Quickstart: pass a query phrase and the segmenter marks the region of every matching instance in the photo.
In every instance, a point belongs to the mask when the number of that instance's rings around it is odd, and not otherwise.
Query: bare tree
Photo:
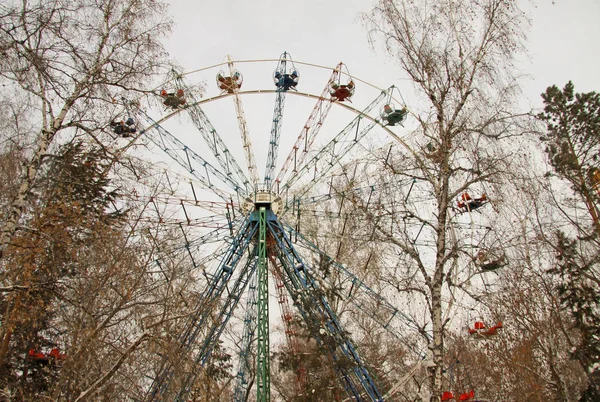
[[[535,204],[544,191],[533,183],[520,197],[512,197],[514,216],[505,213],[504,225],[513,238],[505,237],[505,251],[510,264],[503,269],[488,273],[483,277],[493,290],[482,296],[481,302],[474,306],[469,315],[471,319],[468,326],[473,327],[473,321],[488,317],[502,319],[503,329],[494,336],[482,337],[464,330],[452,331],[448,342],[447,367],[459,361],[461,369],[452,373],[455,384],[458,380],[475,391],[477,397],[485,400],[504,401],[518,400],[559,401],[576,401],[585,385],[585,372],[568,356],[581,335],[571,329],[571,317],[561,308],[561,302],[552,280],[546,272],[552,265],[552,250],[544,239],[535,218],[536,214]]]
[[[0,78],[9,88],[1,102],[11,103],[20,115],[25,115],[29,123],[16,128],[17,133],[27,142],[28,155],[18,189],[2,222],[0,233],[0,258],[4,254],[15,235],[26,207],[27,198],[39,172],[42,161],[55,141],[83,134],[102,140],[100,130],[107,127],[116,114],[115,99],[119,99],[123,91],[148,91],[147,86],[166,63],[165,53],[160,41],[170,28],[170,21],[163,17],[164,4],[154,0],[115,0],[89,1],[38,0],[31,2],[8,1],[0,5],[0,46],[2,53],[0,64]],[[24,123],[22,118],[13,121]]]
[[[528,20],[515,1],[496,0],[448,1],[425,0],[420,2],[381,0],[365,19],[373,40],[382,39],[387,52],[396,58],[404,71],[413,82],[419,100],[411,101],[408,106],[418,125],[403,151],[383,150],[379,154],[378,168],[384,167],[386,171],[373,188],[382,189],[369,200],[363,193],[356,196],[355,203],[363,209],[372,222],[376,238],[388,243],[398,262],[399,271],[398,288],[411,293],[422,300],[429,313],[428,320],[423,321],[423,333],[430,332],[433,338],[428,340],[434,363],[430,399],[435,402],[441,398],[444,360],[444,330],[452,316],[451,308],[456,296],[456,288],[473,278],[473,249],[456,228],[469,224],[469,217],[477,217],[479,205],[489,202],[498,207],[501,195],[497,189],[510,178],[519,152],[516,138],[523,132],[522,121],[515,112],[514,100],[518,91],[514,66],[515,56],[521,51]]]

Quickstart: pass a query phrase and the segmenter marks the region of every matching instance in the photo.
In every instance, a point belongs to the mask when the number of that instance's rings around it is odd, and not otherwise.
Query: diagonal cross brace
[[[327,177],[326,173],[347,153],[370,131],[378,124],[378,120],[373,121],[359,131],[354,131],[359,129],[359,125],[362,120],[364,115],[368,115],[371,111],[382,103],[388,96],[388,92],[384,91],[378,96],[371,103],[326,145],[315,155],[291,176],[281,188],[280,193],[288,191],[303,177],[310,175],[312,170],[318,172],[318,177]],[[296,198],[300,197],[310,190],[311,186],[303,186],[302,192],[295,192]]]
[[[190,104],[186,109],[195,126],[201,134],[209,148],[217,160],[227,176],[235,178],[245,189],[248,192],[249,181],[237,162],[208,118],[195,99],[192,96]]]

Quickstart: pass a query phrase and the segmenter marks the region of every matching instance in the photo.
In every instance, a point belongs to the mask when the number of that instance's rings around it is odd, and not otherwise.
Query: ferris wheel
[[[387,330],[400,336],[419,330],[416,324],[385,296],[374,291],[367,274],[361,275],[340,261],[340,251],[353,216],[343,211],[350,193],[370,191],[349,179],[355,161],[374,147],[393,138],[397,140],[409,112],[396,87],[378,89],[351,75],[344,63],[328,68],[294,61],[287,52],[278,59],[235,61],[229,57],[223,63],[189,73],[175,74],[157,93],[157,107],[150,110],[127,104],[127,121],[111,124],[116,135],[145,143],[157,162],[169,165],[165,178],[171,191],[167,198],[152,197],[154,208],[169,212],[163,222],[183,231],[182,243],[161,253],[181,253],[193,268],[201,272],[194,311],[177,337],[180,346],[177,353],[192,360],[191,367],[181,374],[173,360],[164,359],[153,375],[145,400],[186,400],[200,367],[206,364],[226,327],[236,320],[236,309],[243,311],[239,324],[242,339],[236,375],[235,401],[243,401],[250,383],[250,350],[255,349],[257,401],[270,401],[270,326],[277,315],[269,304],[277,304],[287,340],[293,349],[295,332],[300,321],[310,330],[316,342],[327,349],[338,379],[350,399],[380,401],[392,397],[375,382],[346,326],[351,322],[338,316],[327,293],[329,278],[336,277],[336,296]],[[321,241],[314,235],[328,225],[341,235],[335,240]],[[206,98],[199,94],[194,76],[212,74],[213,78],[204,78]],[[257,112],[268,103],[272,112],[268,114]],[[334,364],[342,360],[351,361],[350,365]],[[345,187],[336,184],[345,177]],[[361,89],[373,97],[361,96]]]

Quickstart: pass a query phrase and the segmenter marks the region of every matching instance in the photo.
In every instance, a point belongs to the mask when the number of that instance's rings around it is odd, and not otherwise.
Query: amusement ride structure
[[[343,62],[333,68],[322,92],[317,95],[301,92],[300,70],[288,53],[283,53],[276,63],[271,89],[244,91],[244,78],[231,58],[217,66],[216,85],[221,93],[211,98],[199,98],[185,80],[186,74],[177,74],[157,95],[167,116],[153,118],[151,113],[129,104],[126,117],[135,116],[137,129],[128,118],[127,124],[114,124],[116,135],[143,138],[176,162],[189,180],[192,199],[179,201],[183,224],[195,224],[204,228],[206,232],[193,238],[186,238],[182,249],[206,280],[195,303],[194,312],[177,338],[179,346],[174,358],[166,356],[153,375],[144,401],[186,401],[202,366],[206,364],[239,305],[245,303],[241,347],[236,377],[235,401],[243,401],[252,385],[256,388],[256,401],[271,400],[270,384],[269,288],[276,292],[286,337],[292,346],[298,319],[308,328],[316,343],[328,351],[336,376],[350,399],[358,401],[388,401],[391,393],[384,394],[326,295],[324,277],[315,265],[317,259],[324,260],[338,274],[340,291],[354,308],[366,311],[370,318],[392,333],[418,329],[411,319],[371,288],[345,266],[324,251],[301,230],[303,214],[334,199],[339,204],[344,202],[344,193],[331,194],[334,172],[344,166],[363,139],[376,129],[383,134],[398,138],[391,128],[402,125],[408,113],[404,102],[394,99],[400,94],[394,86],[382,91],[365,107],[358,111],[351,102],[360,81],[349,74]],[[242,102],[242,95],[274,94],[275,100],[270,134],[261,145],[267,149],[264,175],[260,175]],[[242,168],[203,109],[205,104],[225,98],[233,98],[246,170]],[[284,162],[277,164],[286,98],[289,93],[315,100],[315,105]],[[342,129],[323,144],[316,140],[333,105],[355,113],[355,117]],[[186,114],[203,139],[202,151],[195,150],[167,128],[168,122]],[[177,356],[193,356],[193,364],[182,372]],[[211,212],[198,218],[191,218],[190,209],[196,207]],[[249,377],[252,371],[251,350],[255,350],[255,381]],[[415,351],[415,362],[422,358],[421,351]],[[199,194],[208,194],[210,199],[201,199]],[[369,309],[377,305],[377,314]],[[351,364],[335,364],[342,360]]]

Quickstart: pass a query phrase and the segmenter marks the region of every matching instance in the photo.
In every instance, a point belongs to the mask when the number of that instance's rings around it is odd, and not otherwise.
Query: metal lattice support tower
[[[270,402],[270,360],[269,327],[268,294],[268,280],[267,251],[266,235],[267,231],[266,214],[266,207],[260,207],[259,212],[259,233],[258,256],[258,303],[257,307],[258,313],[258,335],[257,358],[257,402]]]
[[[350,368],[336,364],[336,369],[348,393],[359,401],[361,400],[361,388],[369,397],[373,401],[383,401],[381,394],[364,365],[356,350],[355,346],[342,327],[336,315],[331,308],[319,286],[310,275],[306,266],[288,238],[281,223],[275,219],[268,221],[270,234],[275,238],[278,246],[278,256],[290,280],[288,284],[296,288],[290,292],[296,303],[303,307],[298,309],[314,332],[314,337],[328,348],[335,363],[345,357],[355,364]]]
[[[246,220],[237,234],[218,267],[209,278],[209,283],[199,298],[194,308],[194,313],[188,320],[182,334],[178,337],[179,347],[175,361],[171,362],[164,360],[147,394],[147,400],[165,400],[174,374],[174,365],[184,354],[189,353],[210,315],[211,307],[219,300],[227,285],[236,267],[248,249],[250,241],[254,237],[258,227],[254,221]]]
[[[190,373],[186,378],[176,399],[177,402],[183,402],[187,400],[187,396],[196,379],[199,372],[199,366],[204,366],[207,362],[225,327],[232,315],[240,299],[256,269],[256,259],[252,257],[256,254],[256,250],[250,253],[245,264],[231,289],[227,288],[227,296],[208,333],[205,337]]]
[[[184,380],[175,401],[185,401],[199,371],[199,366],[204,366],[253,275],[256,271],[258,286],[257,318],[258,322],[257,370],[257,401],[264,402],[270,401],[269,329],[268,322],[267,238],[272,238],[273,252],[281,264],[281,282],[287,290],[297,308],[317,342],[329,351],[340,380],[349,395],[357,401],[369,400],[374,401],[384,401],[357,352],[355,346],[342,327],[337,317],[329,305],[322,290],[312,276],[273,212],[261,205],[258,211],[253,211],[241,228],[212,278],[196,307],[197,314],[190,319],[183,334],[179,337],[182,347],[180,356],[191,351],[200,333],[206,334],[195,358],[195,362],[189,374]],[[173,376],[173,368],[166,362],[151,388],[150,400],[172,400],[167,392]],[[254,244],[238,276],[233,280],[234,270],[252,243]],[[221,306],[208,328],[204,328],[212,315],[213,306]],[[350,366],[340,363],[347,360],[354,363]]]

